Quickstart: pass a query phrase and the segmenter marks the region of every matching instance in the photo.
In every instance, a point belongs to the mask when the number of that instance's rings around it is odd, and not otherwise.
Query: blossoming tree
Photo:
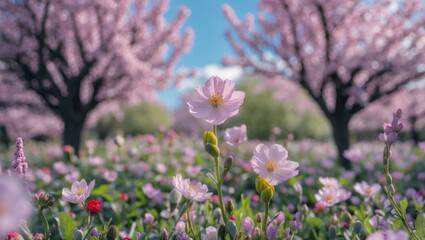
[[[261,0],[258,6],[258,20],[254,25],[255,17],[250,13],[243,22],[238,19],[230,6],[224,5],[224,12],[232,27],[226,34],[237,55],[237,59],[224,58],[224,63],[229,64],[237,64],[271,78],[278,77],[296,82],[304,88],[321,109],[333,128],[333,137],[338,149],[339,158],[344,166],[349,167],[350,163],[343,156],[343,151],[349,148],[349,123],[352,117],[366,107],[368,103],[374,102],[382,97],[396,92],[409,82],[425,76],[425,50],[424,5],[420,0],[400,1],[383,0],[370,2],[359,0],[342,1],[338,0]]]
[[[1,77],[16,82],[15,86],[35,94],[42,100],[43,104],[62,120],[64,126],[63,141],[78,150],[82,130],[89,115],[97,106],[117,102],[136,102],[151,97],[153,90],[167,86],[171,80],[178,80],[180,76],[173,73],[173,68],[179,57],[191,48],[192,32],[189,28],[182,35],[180,31],[189,11],[185,8],[181,8],[175,19],[168,24],[164,16],[168,4],[167,0],[154,1],[132,0],[119,1],[115,0],[102,0],[64,1],[39,0],[17,1],[7,0],[0,3],[0,73]],[[13,94],[14,89],[8,89],[9,95]]]

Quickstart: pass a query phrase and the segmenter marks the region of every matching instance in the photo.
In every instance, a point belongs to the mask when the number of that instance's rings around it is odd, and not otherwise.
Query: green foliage
[[[324,139],[328,137],[330,133],[330,127],[325,119],[317,113],[311,111],[307,111],[303,114],[299,113],[295,102],[278,102],[273,96],[274,90],[270,88],[260,89],[262,84],[259,80],[251,79],[245,79],[237,89],[246,92],[245,100],[238,115],[226,121],[223,127],[227,128],[238,125],[245,124],[248,130],[248,137],[252,139],[269,140],[274,127],[280,127],[281,133],[277,138],[286,138],[289,134],[293,134],[295,138],[300,139],[307,138]]]
[[[106,137],[115,135],[118,131],[122,131],[126,135],[134,135],[142,133],[155,133],[161,127],[168,128],[171,124],[171,118],[170,114],[165,107],[156,103],[144,103],[134,106],[125,106],[123,110],[124,112],[124,118],[120,121],[114,115],[110,115],[99,120],[96,127],[92,129],[94,134],[104,140]]]

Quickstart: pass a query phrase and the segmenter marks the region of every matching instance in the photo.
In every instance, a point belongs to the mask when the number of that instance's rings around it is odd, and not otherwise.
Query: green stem
[[[93,216],[89,214],[88,217],[88,229],[86,233],[83,238],[83,239],[87,239],[86,238],[91,231],[94,227],[95,226],[91,226],[94,218]]]
[[[192,234],[193,239],[196,239],[195,234],[193,229],[193,225],[192,224],[190,214],[191,216],[190,211],[190,201],[187,201],[186,210],[188,222],[189,230]]]
[[[267,203],[269,202],[265,203],[265,214],[262,221],[262,230],[264,233],[266,237],[267,240],[267,220],[269,212],[269,203]]]
[[[390,162],[391,150],[390,152],[391,146],[391,144],[388,144],[385,149],[384,152],[384,170],[386,178],[386,184],[385,191],[390,201],[393,208],[396,212],[399,217],[402,221],[403,224],[407,230],[411,238],[414,239],[419,240],[419,238],[412,229],[409,224],[408,221],[404,215],[396,202],[394,198],[394,186],[392,182],[392,178],[390,174]]]
[[[227,218],[227,215],[225,211],[223,200],[222,187],[222,177],[220,174],[219,158],[214,158],[215,165],[215,169],[217,182],[217,190],[219,199],[219,203],[222,214],[223,220],[226,225],[228,220]],[[218,139],[217,134],[217,125],[213,125],[213,130],[214,134],[217,138]],[[218,144],[218,140],[217,141],[217,146]]]
[[[50,239],[49,226],[47,219],[44,213],[43,214],[43,210],[40,209],[38,213],[38,214],[41,219],[42,220],[45,231],[45,240],[49,240]]]

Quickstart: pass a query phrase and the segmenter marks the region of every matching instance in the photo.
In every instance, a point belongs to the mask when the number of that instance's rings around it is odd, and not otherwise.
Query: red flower
[[[229,218],[234,221],[236,220],[236,216],[234,215],[233,215]]]
[[[126,202],[129,198],[129,197],[128,193],[123,192],[122,194],[121,192],[120,199],[121,201]]]
[[[12,232],[7,235],[7,240],[23,240],[23,238],[19,233],[15,232]]]
[[[126,237],[122,240],[132,240],[130,239],[132,238]]]
[[[101,202],[97,200],[89,200],[91,201],[87,202],[86,208],[88,213],[91,215],[95,215],[100,213],[102,209]]]

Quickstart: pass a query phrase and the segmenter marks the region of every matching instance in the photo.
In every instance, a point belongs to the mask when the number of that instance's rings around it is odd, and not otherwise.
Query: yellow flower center
[[[372,189],[371,188],[367,188],[366,190],[365,188],[365,192],[368,196],[369,195],[372,193]]]
[[[273,161],[269,160],[267,160],[265,164],[267,171],[270,173],[274,172],[277,167],[277,163]]]
[[[198,192],[198,190],[193,184],[189,184],[189,188],[193,191],[196,192]]]
[[[332,203],[334,199],[334,197],[330,195],[326,195],[328,196],[325,196],[325,201],[329,203]]]
[[[216,108],[220,105],[221,105],[223,101],[223,97],[222,94],[218,94],[214,93],[210,96],[209,100],[208,100],[211,105],[215,108]]]
[[[85,188],[78,188],[75,194],[79,196],[83,195],[85,191]]]
[[[331,182],[327,184],[327,187],[332,188],[336,187],[335,186],[335,184]]]

